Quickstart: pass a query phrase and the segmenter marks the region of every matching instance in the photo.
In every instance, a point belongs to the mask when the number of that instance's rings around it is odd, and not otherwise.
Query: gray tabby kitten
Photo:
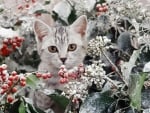
[[[47,88],[60,89],[62,88],[58,81],[59,78],[57,74],[59,70],[61,65],[65,65],[67,69],[70,69],[82,63],[84,58],[86,54],[87,39],[86,39],[87,19],[85,15],[83,15],[78,18],[72,25],[64,27],[65,26],[53,27],[52,27],[40,20],[36,20],[34,24],[34,30],[36,38],[37,44],[38,53],[39,53],[41,59],[41,63],[39,64],[38,71],[41,72],[50,72],[53,76],[52,78],[46,81],[45,80],[46,85],[45,87]],[[54,106],[53,101],[41,92],[37,91],[35,91],[33,99],[35,105],[43,110],[45,110]],[[58,110],[56,107],[55,109],[52,109],[57,113],[63,113],[63,112]]]

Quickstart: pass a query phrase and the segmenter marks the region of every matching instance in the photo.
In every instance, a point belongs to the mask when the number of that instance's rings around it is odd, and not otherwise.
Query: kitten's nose
[[[60,59],[63,63],[64,64],[67,58],[60,58]]]

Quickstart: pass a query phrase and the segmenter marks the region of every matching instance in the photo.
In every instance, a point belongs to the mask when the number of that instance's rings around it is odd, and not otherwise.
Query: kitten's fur
[[[36,20],[34,24],[34,30],[36,38],[37,44],[38,53],[39,53],[41,59],[41,63],[39,64],[38,71],[43,72],[50,72],[53,76],[52,78],[46,81],[46,88],[50,88],[50,87],[59,89],[61,88],[58,81],[59,78],[57,74],[59,70],[61,65],[65,65],[67,69],[70,69],[82,63],[84,58],[86,54],[86,47],[87,45],[86,38],[87,20],[85,15],[81,16],[72,24],[72,25],[64,27],[65,26],[53,27],[49,26],[46,21]],[[34,93],[34,97],[33,97],[35,105],[39,107],[44,110],[49,109],[47,108],[52,107],[51,104],[54,105],[50,98],[49,100],[48,97],[42,93],[37,91]],[[51,51],[50,47],[54,47],[51,49],[57,49],[57,51]],[[61,112],[53,110],[56,112],[54,113],[62,113],[62,110]],[[70,44],[73,44],[73,47],[77,47],[72,50],[72,45]]]

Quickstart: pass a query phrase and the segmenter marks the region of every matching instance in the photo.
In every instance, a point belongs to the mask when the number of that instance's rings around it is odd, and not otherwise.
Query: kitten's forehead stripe
[[[62,43],[68,43],[69,39],[68,40],[68,35],[66,27],[60,26],[62,27],[56,27],[55,36],[55,42],[59,44],[60,43],[64,44]]]

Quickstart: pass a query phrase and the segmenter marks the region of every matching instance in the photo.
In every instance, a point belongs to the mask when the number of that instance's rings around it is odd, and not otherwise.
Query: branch
[[[123,79],[123,77],[119,71],[118,67],[111,61],[102,49],[101,50],[102,54],[105,56],[108,61],[109,63],[110,61],[110,63],[115,69],[116,74],[121,78],[123,82],[127,85],[126,81]]]

